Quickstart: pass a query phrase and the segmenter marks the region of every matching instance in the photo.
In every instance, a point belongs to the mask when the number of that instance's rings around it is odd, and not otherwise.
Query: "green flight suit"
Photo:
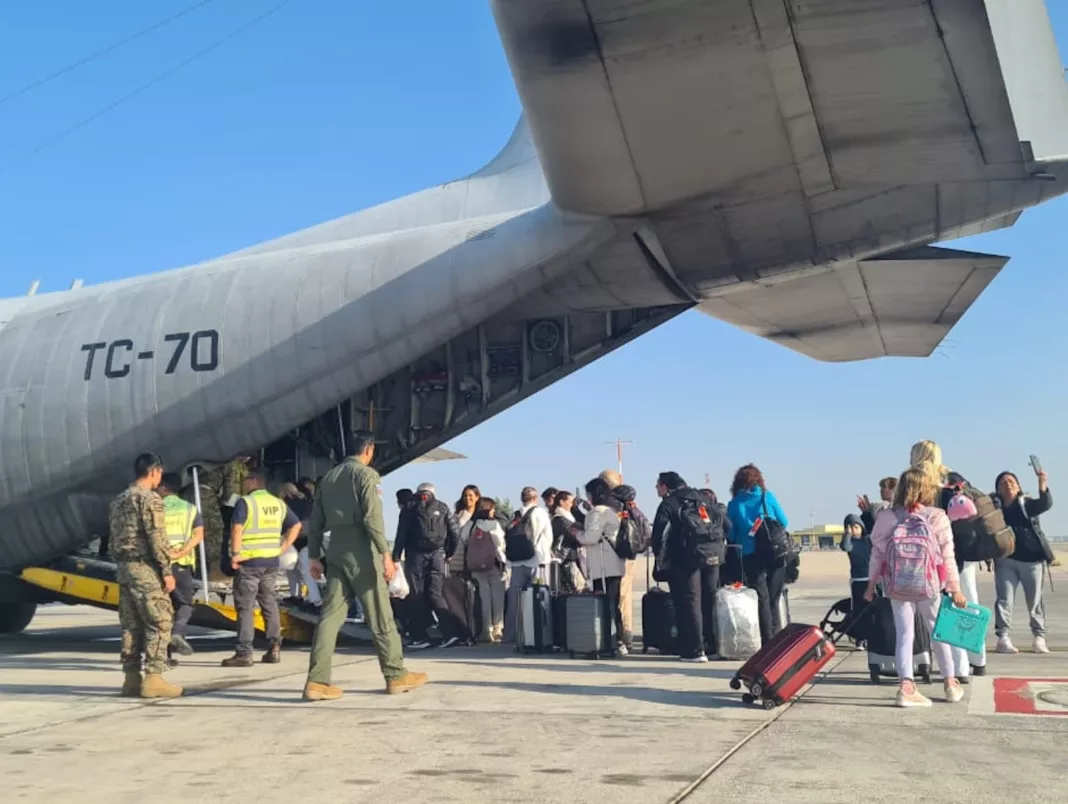
[[[311,650],[308,682],[330,684],[333,656],[338,635],[353,599],[359,599],[365,613],[366,623],[371,632],[383,675],[387,681],[406,675],[400,637],[394,622],[387,586],[384,579],[383,555],[389,554],[383,516],[379,473],[350,457],[329,472],[318,486],[308,532],[309,559],[322,558],[322,534],[327,531],[331,533],[326,556],[327,586]]]

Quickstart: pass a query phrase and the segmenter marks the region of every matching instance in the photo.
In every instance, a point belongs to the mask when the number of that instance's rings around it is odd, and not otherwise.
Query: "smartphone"
[[[1030,464],[1035,472],[1036,476],[1042,474],[1043,471],[1041,463],[1039,459],[1036,455],[1033,454],[1029,456]]]

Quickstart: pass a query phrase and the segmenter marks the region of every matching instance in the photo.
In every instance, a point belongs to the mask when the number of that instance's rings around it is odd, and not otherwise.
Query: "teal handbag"
[[[958,608],[953,605],[951,596],[943,596],[942,601],[935,623],[932,639],[974,653],[982,652],[992,615],[990,609],[970,602],[965,608]]]

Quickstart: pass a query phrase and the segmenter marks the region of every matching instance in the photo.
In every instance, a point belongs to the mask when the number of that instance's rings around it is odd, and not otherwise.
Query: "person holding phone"
[[[1034,498],[1024,494],[1015,473],[1005,471],[997,476],[995,500],[1002,508],[1007,525],[1013,528],[1015,536],[1015,550],[1010,557],[996,559],[994,565],[996,597],[995,616],[995,628],[998,639],[997,652],[1005,654],[1014,654],[1019,652],[1012,642],[1010,635],[1016,588],[1022,585],[1029,615],[1029,622],[1033,638],[1032,649],[1034,653],[1047,654],[1045,612],[1042,598],[1043,576],[1047,564],[1054,559],[1053,551],[1040,526],[1039,517],[1050,509],[1053,503],[1046,474],[1036,456],[1031,456],[1031,464],[1037,476],[1039,496]]]

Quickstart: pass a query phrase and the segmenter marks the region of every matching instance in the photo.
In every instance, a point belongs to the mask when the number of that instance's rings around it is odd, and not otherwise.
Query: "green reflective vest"
[[[247,519],[243,531],[240,555],[243,559],[262,558],[277,558],[281,553],[282,529],[288,510],[284,502],[267,491],[260,489],[243,498],[247,506]]]
[[[170,495],[164,499],[165,527],[171,550],[177,552],[192,538],[194,522],[197,514],[195,506],[186,502],[175,495]],[[191,567],[195,565],[195,556],[192,552],[186,556],[173,562],[177,565]]]

